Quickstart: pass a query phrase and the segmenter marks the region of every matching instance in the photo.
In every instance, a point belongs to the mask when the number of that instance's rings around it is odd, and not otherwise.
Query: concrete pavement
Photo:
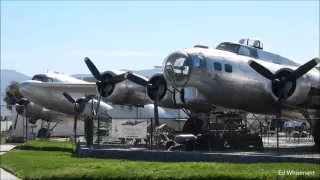
[[[6,171],[1,168],[0,167],[1,172],[0,170],[0,179],[3,180],[20,180],[20,179],[10,173]],[[1,155],[2,155],[14,148],[17,145],[15,144],[1,144],[0,147],[0,161],[1,159]]]

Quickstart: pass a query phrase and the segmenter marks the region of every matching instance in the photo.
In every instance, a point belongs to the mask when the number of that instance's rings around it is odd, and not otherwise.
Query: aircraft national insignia
[[[215,74],[213,80],[218,81],[219,79],[219,75]]]

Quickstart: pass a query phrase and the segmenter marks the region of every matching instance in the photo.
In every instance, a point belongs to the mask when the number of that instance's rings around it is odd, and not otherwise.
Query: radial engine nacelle
[[[114,85],[109,85],[104,89],[103,90],[101,96],[107,98],[105,99],[107,102],[111,102],[115,104],[121,104],[138,105],[142,105],[149,104],[151,103],[147,96],[145,92],[146,87],[141,86],[129,80],[125,80],[121,82]],[[102,72],[102,76],[109,78],[125,73],[126,72],[120,71],[107,71],[103,73]],[[100,87],[97,87],[97,91],[100,92]],[[146,80],[148,80],[147,78],[140,76],[142,78]],[[134,74],[138,77],[140,75]]]
[[[212,105],[207,103],[206,99],[205,98],[197,89],[192,87],[178,88],[174,88],[167,83],[162,73],[156,73],[158,74],[154,74],[149,80],[149,83],[153,84],[160,81],[159,86],[158,93],[158,98],[159,106],[161,106],[167,108],[175,109],[176,108],[184,108],[196,110],[202,110],[207,109],[212,107]],[[146,88],[146,93],[149,100],[153,102],[155,99],[152,89],[149,87]]]
[[[287,97],[284,101],[284,104],[291,106],[298,106],[305,102],[310,98],[308,98],[312,85],[310,80],[304,75],[297,79],[287,83],[286,88],[288,89],[287,93]],[[266,91],[272,96],[275,101],[278,101],[277,90],[273,83],[271,82],[270,82],[266,84]],[[281,77],[287,76],[287,75],[294,70],[287,68],[283,68],[279,70],[274,74],[280,79],[281,79]]]

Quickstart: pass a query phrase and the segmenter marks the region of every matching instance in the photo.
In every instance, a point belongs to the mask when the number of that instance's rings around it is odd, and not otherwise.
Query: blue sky
[[[45,1],[35,1],[17,2],[1,1],[1,69],[13,69],[30,76],[34,74],[44,72],[49,68],[69,75],[77,73],[90,73],[83,60],[86,55],[97,65],[100,71],[114,69],[130,69],[135,70],[151,68],[156,65],[161,65],[165,57],[172,51],[182,48],[190,47],[199,42],[205,43],[213,47],[223,41],[237,41],[243,37],[255,37],[263,40],[265,50],[274,52],[301,62],[305,62],[319,55],[319,1],[267,1],[263,2],[247,1],[229,1],[225,2],[213,1],[205,1],[201,2],[191,1],[160,2],[152,1],[131,2],[127,1],[118,2],[104,1],[89,2],[81,1],[57,1],[53,2]]]

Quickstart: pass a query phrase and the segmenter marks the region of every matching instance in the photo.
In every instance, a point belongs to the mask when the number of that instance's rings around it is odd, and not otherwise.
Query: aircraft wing
[[[20,84],[20,87],[27,86],[38,87],[50,90],[65,92],[76,93],[94,94],[98,94],[98,93],[96,89],[96,83],[70,83],[50,82],[46,82],[34,81],[30,80]]]
[[[57,122],[63,124],[67,123],[66,122],[66,121],[59,118],[53,117],[51,117],[50,122]]]
[[[46,120],[52,122],[66,123],[66,122],[70,121],[74,121],[74,118],[72,116],[68,115],[55,111],[44,108],[43,109],[44,117],[41,117],[41,119]]]

